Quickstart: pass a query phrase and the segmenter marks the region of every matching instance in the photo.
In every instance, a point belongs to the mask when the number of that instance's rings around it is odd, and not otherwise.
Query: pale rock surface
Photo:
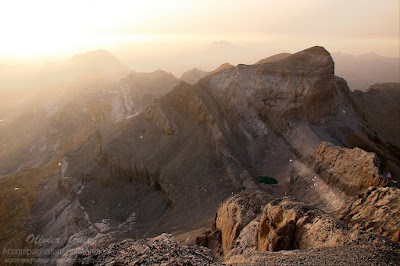
[[[314,161],[312,163],[315,170],[324,180],[328,184],[339,189],[350,196],[354,196],[371,186],[386,186],[388,182],[387,178],[380,173],[380,162],[376,154],[367,152],[359,148],[348,149],[336,146],[326,142],[317,146],[315,149]]]
[[[361,193],[352,201],[351,201],[341,209],[336,212],[336,216],[342,220],[349,223],[349,225],[356,229],[367,230],[365,231],[377,233],[394,241],[400,241],[400,206],[399,202],[400,196],[400,189],[392,187],[369,187],[368,189]]]

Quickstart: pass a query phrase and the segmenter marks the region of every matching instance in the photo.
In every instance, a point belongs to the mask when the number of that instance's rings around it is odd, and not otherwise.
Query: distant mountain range
[[[6,65],[0,65],[1,80],[0,87],[0,119],[10,115],[10,112],[18,113],[21,109],[34,108],[35,105],[41,105],[50,100],[68,94],[75,93],[83,89],[94,88],[98,89],[110,86],[117,80],[127,75],[131,71],[108,51],[102,50],[98,50],[76,55],[65,62],[57,64],[47,64],[42,66]]]
[[[341,77],[345,78],[348,83],[351,90],[366,90],[375,83],[392,82],[400,83],[400,58],[396,58],[386,57],[371,53],[355,56],[347,54],[335,53],[332,55],[335,62],[336,74]]]

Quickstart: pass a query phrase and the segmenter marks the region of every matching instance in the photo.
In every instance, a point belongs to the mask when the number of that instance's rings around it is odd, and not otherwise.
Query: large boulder
[[[229,252],[232,248],[234,242],[239,235],[243,228],[262,213],[263,206],[271,199],[269,195],[258,191],[245,191],[228,199],[218,210],[215,222],[215,229],[222,231],[222,246],[225,253]]]

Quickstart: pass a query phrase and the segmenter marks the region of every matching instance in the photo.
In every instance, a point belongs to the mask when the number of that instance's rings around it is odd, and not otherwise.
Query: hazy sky
[[[245,1],[233,0],[203,0],[199,1],[185,0],[115,0],[111,1],[95,0],[70,0],[66,1],[48,0],[15,0],[5,1],[1,0],[0,5],[0,59],[4,62],[11,60],[23,60],[68,55],[95,49],[106,49],[136,67],[148,61],[147,68],[162,67],[175,58],[174,64],[184,66],[189,65],[193,60],[198,64],[207,64],[200,60],[205,54],[218,55],[222,50],[226,55],[216,59],[238,61],[251,61],[257,58],[284,51],[293,52],[315,45],[323,45],[331,52],[359,53],[374,52],[385,56],[399,57],[400,11],[399,0],[249,0]],[[154,64],[157,58],[160,65]]]

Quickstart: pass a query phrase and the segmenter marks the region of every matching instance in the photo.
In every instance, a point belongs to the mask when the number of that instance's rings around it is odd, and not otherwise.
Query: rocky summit
[[[194,79],[187,73],[180,81],[171,74],[161,70],[150,73],[132,72],[112,85],[97,87],[95,82],[61,98],[55,97],[45,105],[26,110],[21,116],[1,124],[0,150],[0,243],[2,248],[32,248],[51,251],[36,256],[63,264],[163,264],[318,264],[399,264],[398,182],[400,178],[400,146],[397,131],[389,114],[399,111],[399,102],[386,100],[396,99],[398,84],[378,84],[365,92],[349,90],[345,80],[335,75],[335,61],[323,47],[316,46],[293,54],[284,54],[249,65],[240,64],[236,67],[226,64],[211,74],[193,70]],[[31,234],[58,241],[41,241],[26,243],[25,239]],[[30,130],[18,126],[21,121],[26,122]]]

